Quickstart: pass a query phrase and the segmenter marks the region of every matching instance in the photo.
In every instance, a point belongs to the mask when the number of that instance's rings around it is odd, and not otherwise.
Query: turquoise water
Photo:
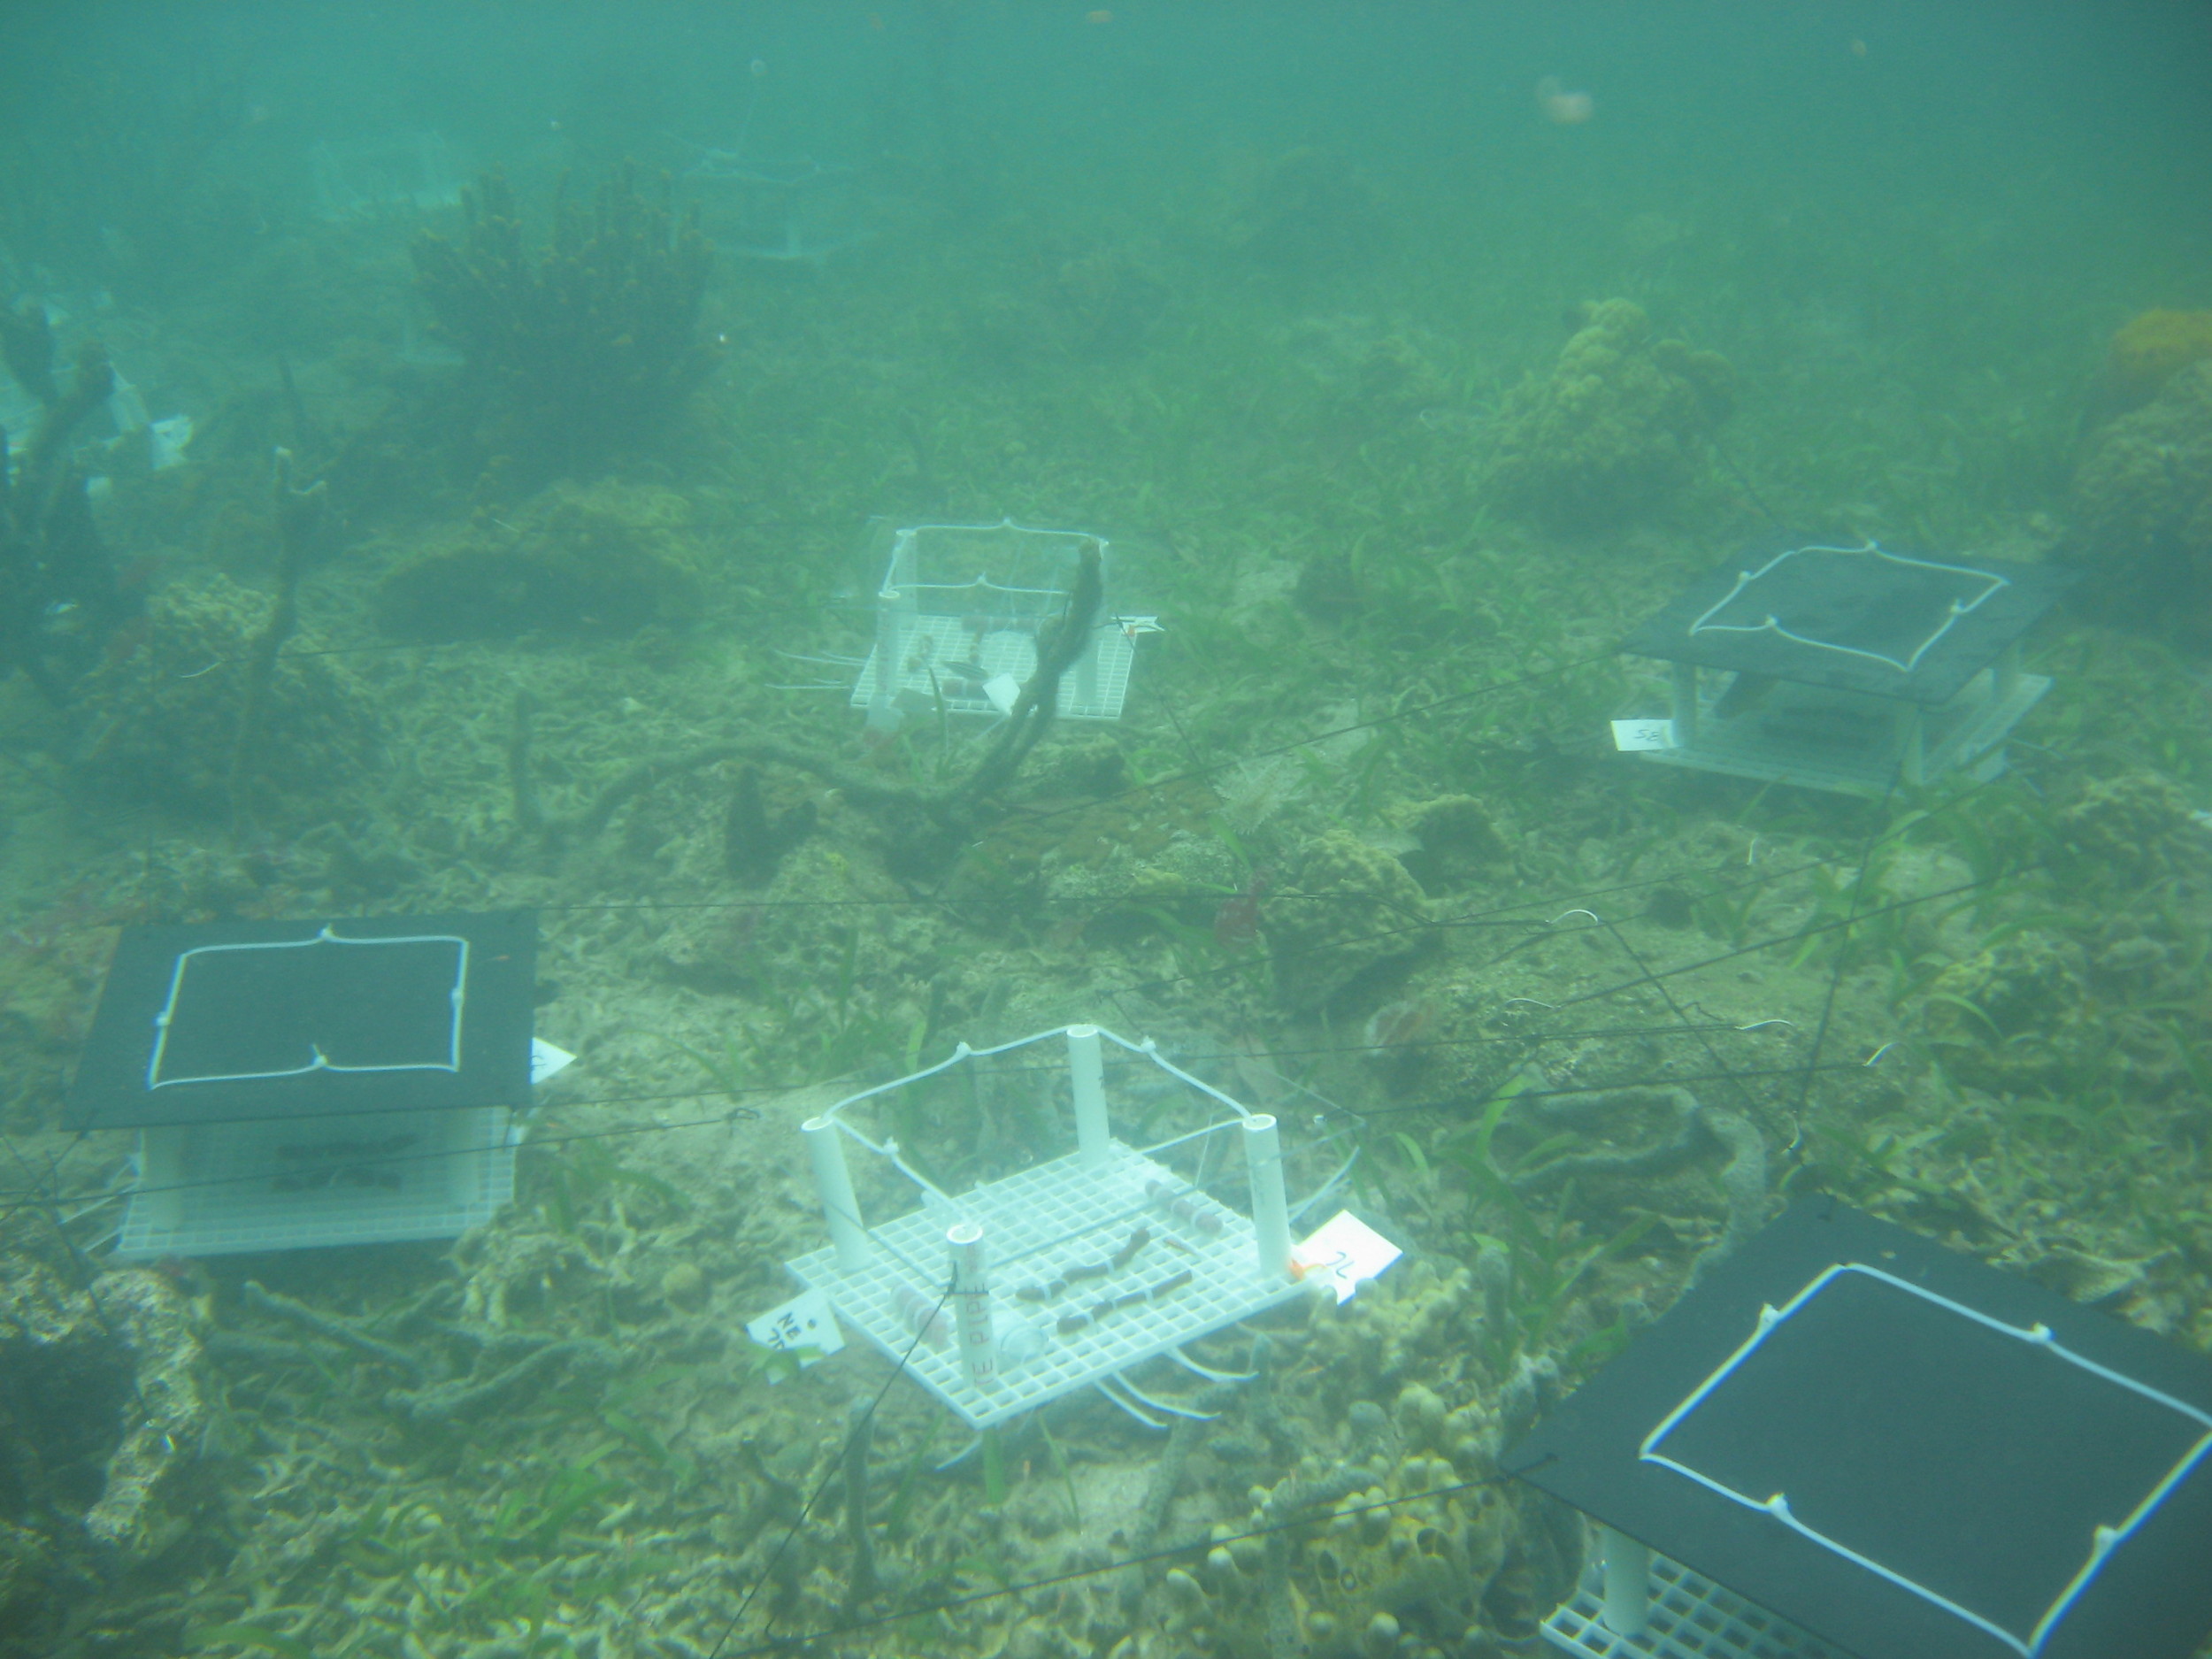
[[[820,1651],[1109,1656],[1530,1654],[1588,1554],[1582,1523],[1500,1474],[1500,1455],[1792,1202],[1827,1194],[2194,1351],[2210,1348],[2212,786],[2212,22],[2201,5],[991,4],[19,6],[0,16],[0,420],[12,461],[0,523],[0,1655],[735,1655],[804,1639]],[[323,1140],[182,1141],[83,1125],[69,1097],[120,929],[534,911],[536,1033],[578,1060],[481,1119],[489,1142],[380,1117]],[[1187,1344],[1211,1379],[1152,1356],[976,1436],[898,1361],[945,1336],[943,1262],[844,1319],[845,1349],[803,1368],[748,1337],[828,1236],[797,1125],[850,1094],[852,1178],[871,1223],[1025,1173],[1077,1145],[1064,1027],[1090,1023],[1156,1048],[1212,1094],[1108,1045],[1113,1132],[1164,1165],[998,1286],[999,1314],[1059,1356],[1181,1307],[1174,1268],[1258,1202],[1227,1127],[1274,1113],[1295,1240],[1345,1209],[1404,1253],[1340,1307],[1312,1286]],[[1620,643],[1696,585],[1805,546],[1833,548],[1847,587],[1888,553],[2053,592],[1905,739],[1889,698],[1710,661],[1698,737],[1665,665]],[[1615,720],[1674,747],[1675,767],[1617,748]],[[915,1081],[956,1049],[1042,1042]],[[454,1171],[473,1196],[394,1216]]]

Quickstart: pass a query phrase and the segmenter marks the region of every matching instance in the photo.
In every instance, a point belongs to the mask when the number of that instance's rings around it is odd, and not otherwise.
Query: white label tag
[[[1010,714],[1020,696],[1022,684],[1011,675],[1002,673],[985,682],[982,688],[987,699],[1003,714]]]
[[[1610,723],[1617,751],[1635,752],[1674,749],[1677,746],[1672,720],[1666,718],[1645,718],[1641,719],[1617,719]]]
[[[1331,1285],[1340,1306],[1355,1294],[1360,1282],[1376,1278],[1402,1255],[1402,1249],[1348,1211],[1340,1211],[1292,1251],[1293,1261],[1307,1281],[1319,1279]]]
[[[153,471],[165,470],[182,464],[186,458],[184,452],[194,436],[194,425],[189,416],[179,415],[151,422],[150,465]]]
[[[543,1083],[565,1070],[576,1060],[576,1056],[554,1045],[534,1037],[531,1045],[531,1081],[534,1085]]]
[[[774,1310],[747,1323],[746,1331],[755,1342],[777,1351],[795,1354],[802,1369],[843,1348],[844,1340],[827,1297],[818,1289],[810,1289]]]

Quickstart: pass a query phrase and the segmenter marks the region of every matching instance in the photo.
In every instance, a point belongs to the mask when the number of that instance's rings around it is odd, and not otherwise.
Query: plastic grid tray
[[[918,613],[899,618],[897,693],[918,696],[932,709],[940,696],[949,712],[996,716],[1001,711],[980,692],[980,682],[951,668],[956,663],[983,669],[982,681],[1004,674],[1025,683],[1036,670],[1036,642],[1031,633],[1007,628],[976,634],[959,616]],[[1114,720],[1122,715],[1134,654],[1133,642],[1122,629],[1107,625],[1094,633],[1091,664],[1078,664],[1059,682],[1056,713],[1063,718]],[[876,694],[880,649],[872,649],[850,698],[851,707],[866,709]],[[1082,695],[1087,683],[1093,695]]]
[[[1714,710],[1733,677],[1717,676],[1710,695],[1702,695],[1696,736],[1686,748],[1641,751],[1640,758],[1661,764],[1843,793],[1879,795],[1887,792],[1896,777],[1901,757],[1891,721],[1899,704],[1891,701],[1806,686],[1778,685],[1766,708],[1727,720],[1715,718]],[[2022,673],[2007,696],[1995,696],[1985,672],[1953,703],[1925,710],[1924,775],[1928,780],[1967,766],[1978,779],[1995,776],[2005,764],[2001,746],[2010,730],[2050,687],[2048,677]],[[1873,739],[1857,749],[1811,736],[1793,740],[1787,728],[1793,718],[1813,733],[1839,718],[1862,721]]]
[[[1190,1189],[1173,1171],[1117,1141],[1110,1141],[1106,1167],[1087,1171],[1074,1153],[974,1189],[961,1199],[959,1214],[929,1205],[869,1230],[877,1255],[869,1266],[848,1275],[838,1271],[833,1248],[818,1250],[787,1263],[801,1282],[826,1294],[839,1314],[975,1430],[990,1427],[1303,1293],[1294,1281],[1263,1282],[1256,1269],[1256,1246],[1249,1218]],[[970,1381],[958,1353],[953,1307],[946,1302],[930,1337],[917,1341],[914,1311],[936,1309],[949,1275],[945,1231],[963,1217],[983,1224],[989,1256],[990,1313],[1000,1359],[997,1378],[981,1388]],[[1018,1295],[1024,1287],[1048,1286],[1072,1268],[1111,1261],[1141,1225],[1151,1239],[1124,1267],[1102,1276],[1068,1279],[1063,1293],[1041,1302]],[[1064,1332],[1060,1323],[1102,1301],[1154,1286],[1187,1270],[1188,1283]],[[1221,1224],[1215,1233],[1171,1215],[1147,1195],[1154,1182],[1191,1198]]]
[[[426,1112],[154,1127],[141,1132],[139,1187],[132,1194],[115,1254],[123,1260],[451,1238],[488,1222],[513,1196],[516,1137],[507,1108],[495,1106]]]
[[[1838,1650],[1667,1557],[1653,1554],[1647,1630],[1642,1635],[1627,1638],[1601,1623],[1604,1569],[1595,1558],[1587,1562],[1575,1594],[1543,1620],[1541,1633],[1553,1646],[1585,1659],[1848,1659]]]

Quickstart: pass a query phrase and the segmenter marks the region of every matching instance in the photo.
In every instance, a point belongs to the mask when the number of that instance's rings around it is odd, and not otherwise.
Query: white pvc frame
[[[336,935],[326,923],[314,936],[302,941],[266,941],[196,947],[180,953],[173,966],[168,994],[154,1022],[157,1033],[145,1073],[148,1091],[174,1085],[267,1080],[316,1072],[379,1073],[424,1071],[459,1071],[470,946],[467,938],[457,935],[402,935],[356,938]],[[194,957],[243,951],[311,949],[324,944],[366,946],[446,942],[457,947],[453,984],[449,994],[452,1014],[448,1057],[444,1062],[423,1062],[386,1065],[347,1065],[330,1061],[311,1040],[309,1044],[311,1059],[304,1065],[280,1071],[162,1079],[159,1072],[188,965]]]
[[[2212,1453],[2212,1415],[2067,1349],[2043,1324],[2019,1328],[1870,1266],[1853,1262],[1829,1266],[1781,1308],[1763,1307],[1754,1333],[1644,1439],[1638,1459],[1672,1470],[1725,1499],[1772,1517],[1801,1536],[1976,1627],[2026,1659],[2034,1659],[2117,1548],[2139,1530],[2170,1494]],[[1785,1493],[1762,1500],[1741,1493],[1655,1450],[1661,1441],[1742,1365],[1774,1332],[1834,1279],[1845,1274],[1859,1274],[1896,1287],[2005,1336],[2041,1348],[2056,1357],[2188,1417],[2205,1431],[2185,1455],[2117,1526],[2095,1526],[2088,1558],[2025,1638],[1817,1532],[1792,1514]]]
[[[1740,572],[1729,593],[1692,622],[1686,633],[1693,638],[1703,632],[1751,634],[1768,632],[1805,647],[1875,661],[1909,675],[1930,649],[1948,634],[1959,621],[2012,583],[2008,579],[1981,569],[1916,558],[1887,551],[1870,539],[1859,547],[1809,545],[1783,550],[1755,571]],[[1969,602],[1952,601],[1943,623],[1905,660],[1794,633],[1780,625],[1775,615],[1769,614],[1761,624],[1727,625],[1710,621],[1747,588],[1786,562],[1803,553],[1870,554],[1889,563],[1982,578],[1990,585]]]
[[[956,1197],[946,1194],[905,1162],[894,1138],[873,1141],[841,1117],[848,1108],[931,1078],[960,1064],[1062,1036],[1066,1040],[1076,1115],[1078,1156],[1087,1168],[1101,1168],[1108,1162],[1110,1131],[1103,1093],[1102,1041],[1108,1041],[1146,1060],[1236,1115],[1139,1150],[1146,1157],[1234,1125],[1243,1131],[1258,1271],[1265,1277],[1286,1277],[1291,1261],[1290,1224],[1278,1120],[1272,1114],[1258,1113],[1162,1057],[1153,1039],[1133,1041],[1097,1025],[1079,1025],[1050,1029],[979,1050],[961,1041],[947,1059],[910,1075],[847,1096],[801,1125],[841,1271],[849,1272],[868,1265],[877,1247],[857,1206],[840,1137],[843,1135],[890,1163],[924,1194],[963,1226],[979,1221]]]

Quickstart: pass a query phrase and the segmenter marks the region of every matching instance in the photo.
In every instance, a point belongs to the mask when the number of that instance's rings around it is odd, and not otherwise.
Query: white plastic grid
[[[1701,683],[1698,716],[1691,741],[1678,748],[1639,751],[1640,757],[1656,763],[1840,793],[1880,795],[1899,779],[1902,751],[1897,725],[1899,702],[1861,694],[1789,683],[1776,684],[1760,708],[1724,720],[1716,710],[1736,677],[1724,674]],[[2001,693],[1993,674],[1985,670],[1947,703],[1923,710],[1923,779],[1928,780],[1963,768],[1978,779],[1994,776],[2004,768],[2003,742],[2014,726],[2050,689],[2050,678],[2022,672]]]
[[[1551,1645],[1584,1659],[1848,1659],[1846,1655],[1796,1627],[1662,1555],[1652,1555],[1647,1631],[1632,1638],[1610,1630],[1601,1621],[1605,1570],[1594,1551],[1573,1594],[1542,1622],[1541,1633]]]
[[[147,1259],[456,1237],[487,1222],[513,1196],[516,1136],[507,1108],[495,1106],[432,1111],[152,1127],[141,1132],[138,1186],[132,1194],[115,1254],[121,1259]]]
[[[833,1248],[820,1249],[787,1263],[802,1282],[827,1294],[840,1317],[894,1360],[904,1358],[910,1374],[973,1429],[990,1427],[1303,1293],[1299,1283],[1260,1278],[1253,1224],[1240,1213],[1198,1193],[1171,1170],[1113,1140],[1103,1168],[1087,1171],[1073,1153],[962,1194],[959,1213],[984,1224],[990,1256],[990,1311],[1000,1369],[990,1385],[971,1383],[961,1361],[949,1301],[920,1341],[916,1331],[943,1298],[948,1278],[946,1232],[956,1215],[933,1202],[870,1231],[877,1257],[862,1270],[841,1272]],[[1141,1226],[1149,1239],[1118,1269],[1111,1265]],[[1183,1215],[1159,1201],[1169,1194],[1185,1201]],[[1099,1303],[1142,1299],[1094,1313]],[[1081,1272],[1103,1263],[1102,1276]]]

